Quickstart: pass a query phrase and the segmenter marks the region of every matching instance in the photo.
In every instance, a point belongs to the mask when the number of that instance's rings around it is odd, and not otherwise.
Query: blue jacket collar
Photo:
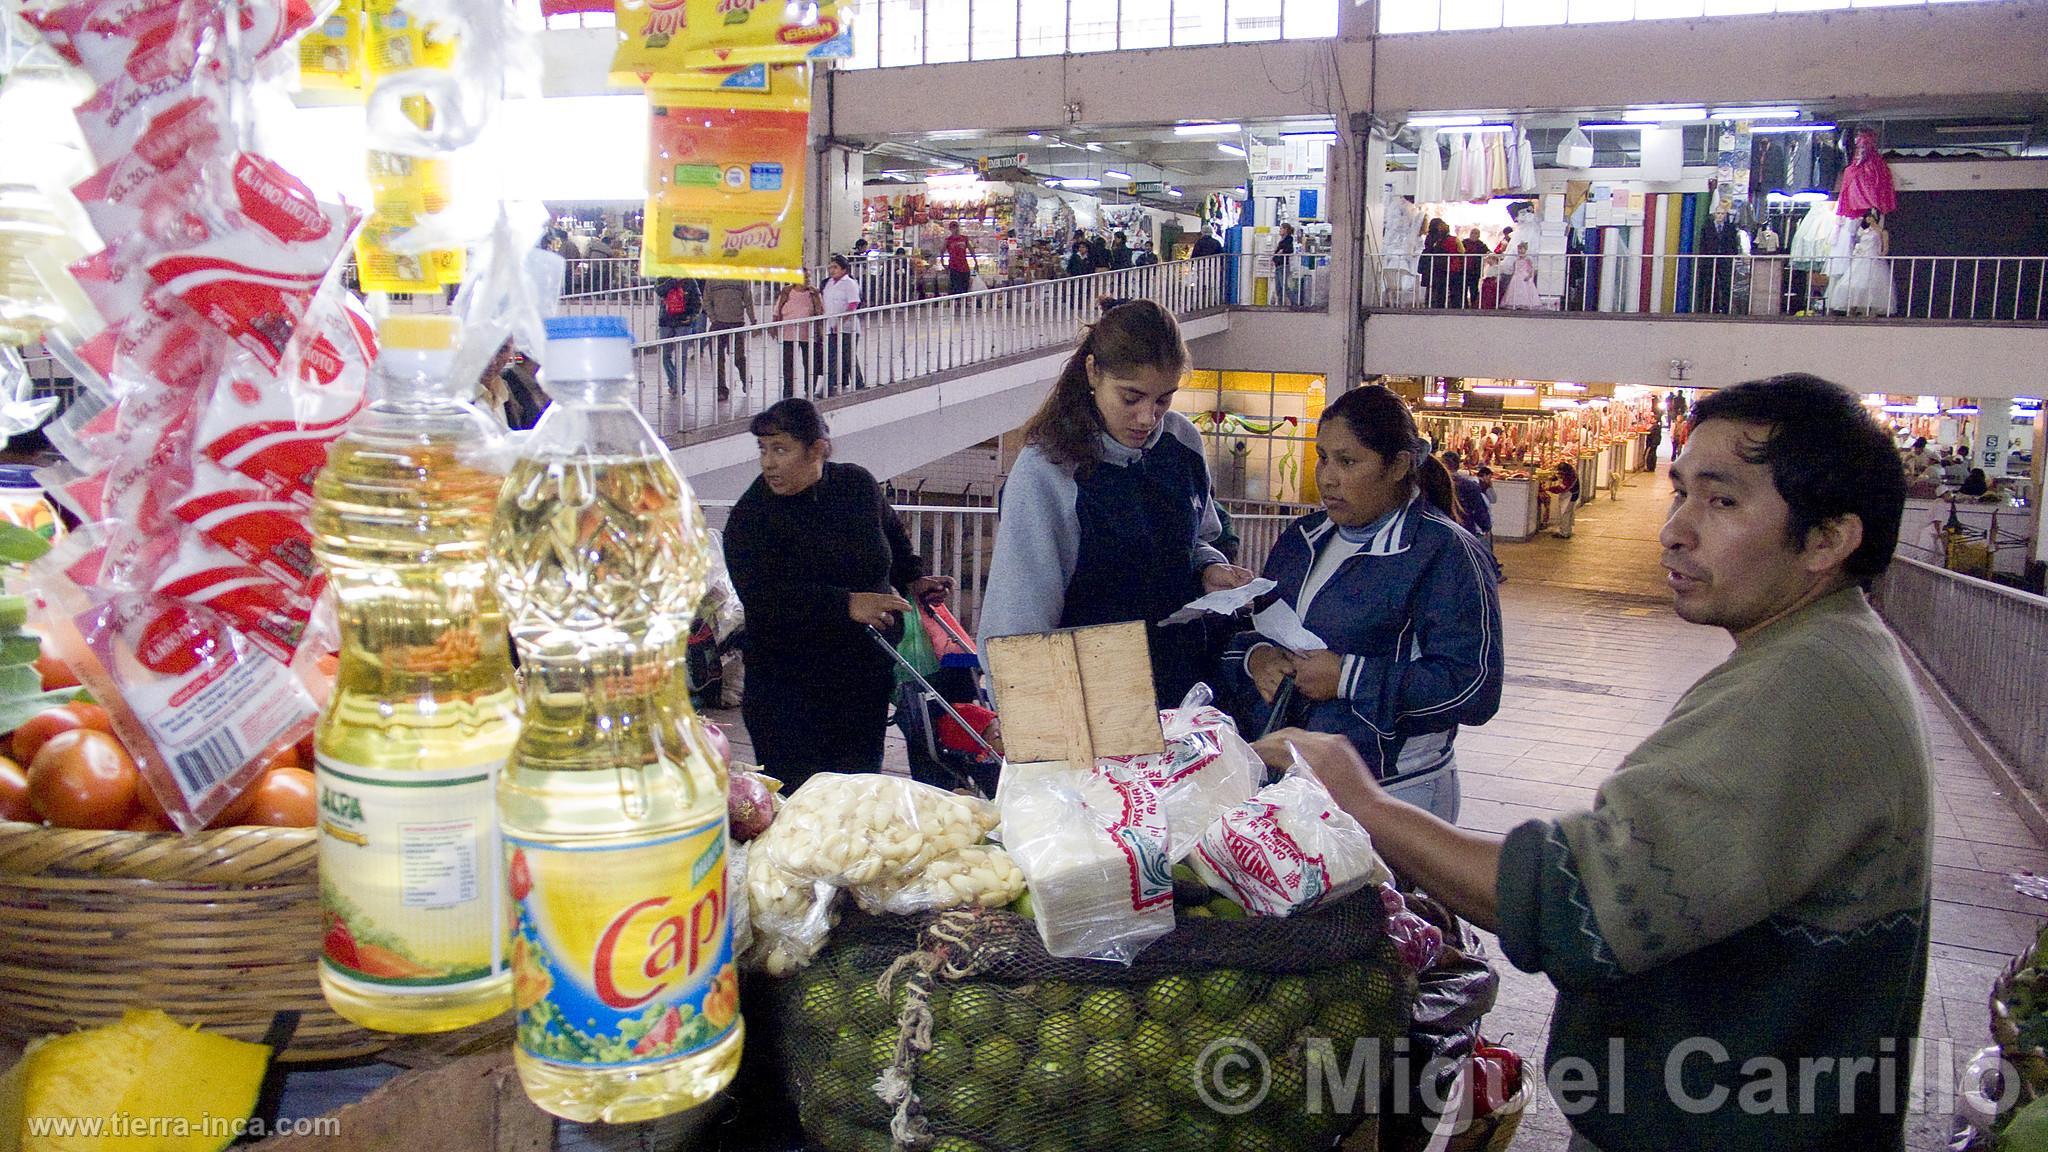
[[[1407,502],[1359,531],[1370,534],[1358,554],[1381,556],[1397,555],[1407,551],[1413,537],[1413,522],[1422,513],[1417,504],[1427,500],[1418,492]],[[1327,512],[1318,512],[1302,523],[1300,530],[1312,553],[1321,548],[1328,537],[1342,531],[1329,520]]]

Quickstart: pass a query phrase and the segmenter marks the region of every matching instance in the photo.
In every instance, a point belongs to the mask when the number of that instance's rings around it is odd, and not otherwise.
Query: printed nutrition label
[[[403,906],[410,908],[434,908],[458,905],[476,899],[479,893],[479,838],[477,825],[472,821],[448,821],[400,826],[399,847]]]

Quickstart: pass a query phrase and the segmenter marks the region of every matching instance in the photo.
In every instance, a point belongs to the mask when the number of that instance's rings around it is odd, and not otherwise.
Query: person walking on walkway
[[[1679,617],[1730,634],[1735,651],[1684,694],[1661,725],[1599,786],[1590,809],[1520,823],[1502,838],[1463,830],[1388,796],[1349,739],[1299,731],[1275,732],[1256,746],[1268,764],[1288,765],[1297,753],[1393,868],[1464,918],[1497,933],[1507,959],[1557,986],[1545,1064],[1555,1072],[1569,1065],[1587,1073],[1552,1081],[1580,1152],[1664,1152],[1671,1149],[1903,1149],[1927,971],[1932,869],[1930,756],[1914,690],[1898,646],[1864,592],[1891,562],[1906,498],[1903,466],[1853,393],[1812,376],[1788,374],[1711,393],[1693,405],[1694,430],[1672,472],[1674,499],[1659,541]]]
[[[1453,483],[1443,464],[1425,452],[1412,415],[1397,395],[1377,384],[1348,392],[1326,408],[1317,429],[1318,480],[1325,508],[1293,522],[1276,543],[1262,573],[1324,648],[1294,651],[1254,631],[1239,634],[1222,660],[1222,683],[1247,732],[1296,725],[1345,737],[1389,794],[1453,822],[1459,814],[1460,791],[1453,745],[1459,727],[1487,723],[1499,707],[1504,674],[1501,619],[1491,557],[1456,520]]]
[[[1157,623],[1206,592],[1242,586],[1253,578],[1212,547],[1221,530],[1199,431],[1170,405],[1188,372],[1189,355],[1173,316],[1156,302],[1140,299],[1107,307],[1068,360],[1046,401],[1022,429],[1025,445],[999,496],[999,523],[980,620],[981,639],[1142,620],[1149,638],[1156,696],[1162,707],[1178,706],[1190,686],[1214,674],[1208,631],[1199,624],[1160,627]]]
[[[1663,441],[1663,429],[1660,417],[1656,415],[1653,408],[1652,420],[1644,441],[1645,449],[1644,453],[1643,470],[1655,475],[1658,465],[1658,455]]]
[[[703,299],[703,281],[695,279],[666,278],[656,281],[655,292],[658,303],[658,335],[665,342],[704,332]],[[687,349],[678,343],[664,342],[661,350],[661,362],[668,390],[672,396],[681,396],[686,392],[688,361]]]
[[[972,246],[969,240],[962,232],[958,220],[948,224],[948,234],[944,242],[944,255],[948,278],[948,290],[950,295],[961,295],[970,292],[972,276]]]
[[[850,265],[845,257],[834,254],[828,262],[828,281],[820,291],[828,321],[826,338],[827,395],[864,388],[858,356],[859,320],[855,314],[862,304],[860,283],[850,275]]]
[[[816,288],[807,283],[793,283],[783,288],[774,307],[771,320],[786,321],[777,331],[782,356],[783,398],[795,396],[797,383],[801,378],[803,394],[809,397],[818,372],[822,370],[822,318],[824,314],[824,301]],[[800,353],[803,373],[799,379],[796,373],[796,363]],[[820,353],[814,361],[814,352]]]
[[[745,336],[732,331],[755,323],[755,312],[748,284],[737,280],[722,279],[711,282],[705,293],[705,310],[713,337],[713,352],[718,401],[724,402],[730,399],[726,370],[728,353],[736,369],[741,391],[746,392],[749,386]]]

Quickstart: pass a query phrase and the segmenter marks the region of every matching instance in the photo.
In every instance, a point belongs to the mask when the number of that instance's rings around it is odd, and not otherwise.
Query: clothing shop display
[[[1828,309],[1833,312],[1890,316],[1896,307],[1891,267],[1886,255],[1886,234],[1882,226],[1870,227],[1857,223],[1844,230],[1853,237],[1850,243],[1851,256],[1845,273],[1831,278],[1826,297]]]
[[[1433,203],[1443,200],[1444,176],[1438,133],[1436,129],[1425,129],[1420,132],[1417,149],[1415,201],[1420,204]]]
[[[1517,148],[1517,158],[1515,170],[1516,190],[1534,195],[1537,190],[1535,155],[1525,130],[1518,128],[1516,132]]]
[[[1392,297],[1414,291],[1418,280],[1418,268],[1422,244],[1423,213],[1416,203],[1404,197],[1395,197],[1387,207],[1380,241],[1382,280],[1385,291]]]
[[[1855,134],[1854,156],[1844,174],[1836,211],[1838,215],[1851,218],[1860,217],[1865,211],[1874,210],[1888,215],[1897,210],[1897,197],[1891,172],[1878,145],[1875,130],[1860,127]]]
[[[1501,300],[1501,307],[1512,309],[1532,309],[1540,307],[1540,299],[1536,289],[1534,260],[1526,256],[1512,257],[1513,265],[1507,277],[1508,283]]]
[[[1807,272],[1823,271],[1841,220],[1833,202],[1823,202],[1813,206],[1800,221],[1792,236],[1788,252],[1791,270]]]
[[[1712,258],[1697,262],[1694,310],[1726,315],[1730,310],[1737,261],[1727,258],[1741,254],[1741,232],[1730,215],[1716,213],[1699,226],[1694,250],[1698,255]]]

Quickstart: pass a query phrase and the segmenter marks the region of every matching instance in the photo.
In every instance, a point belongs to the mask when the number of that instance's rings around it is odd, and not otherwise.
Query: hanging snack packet
[[[855,5],[849,0],[821,0],[817,3],[778,3],[773,0],[617,0],[614,11],[621,43],[611,64],[614,84],[631,84],[638,79],[658,83],[671,76],[701,69],[763,64],[790,64],[852,56],[852,21]]]
[[[362,91],[363,82],[365,36],[362,0],[340,0],[333,12],[302,37],[299,44],[299,78],[305,89]]]
[[[149,260],[150,276],[274,371],[278,371],[310,302],[356,222],[351,209],[319,203],[301,182],[270,161],[245,153],[236,158],[232,176],[239,212],[222,213],[216,222],[198,222],[192,241]]]
[[[718,86],[724,79],[713,75],[696,82],[710,87],[666,86],[651,88],[649,187],[642,252],[642,274],[800,282],[803,278],[803,192],[808,151],[809,69],[796,66],[772,68],[766,92]]]
[[[325,576],[312,554],[312,539],[304,506],[280,498],[242,476],[225,471],[206,459],[196,463],[190,494],[172,509],[177,518],[194,527],[213,543],[282,584],[291,593],[306,600],[316,600],[325,585]]]
[[[150,586],[155,593],[213,610],[250,641],[282,663],[289,663],[305,635],[314,604],[294,595],[276,581],[231,556],[187,528],[173,537],[176,547],[158,559]]]
[[[256,483],[276,497],[310,508],[314,476],[325,466],[328,447],[363,403],[369,364],[374,357],[374,337],[368,317],[345,294],[336,302],[317,300],[310,318],[317,332],[300,361],[295,383],[268,375],[245,354],[238,356],[213,390],[198,423],[196,455]]]
[[[310,732],[318,713],[299,681],[212,611],[153,593],[83,586],[76,579],[89,575],[92,533],[74,533],[31,568],[48,606],[36,622],[46,641],[108,712],[117,736],[135,758],[142,777],[179,829],[197,833],[253,781],[273,756]]]

